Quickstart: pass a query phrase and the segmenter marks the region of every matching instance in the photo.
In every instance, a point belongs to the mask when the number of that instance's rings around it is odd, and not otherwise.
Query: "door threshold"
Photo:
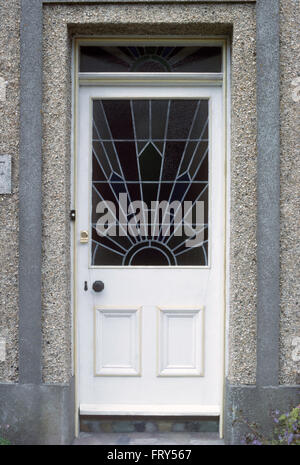
[[[220,416],[220,407],[215,405],[210,406],[194,405],[152,405],[120,404],[80,404],[80,415],[97,415],[101,416],[116,415],[125,415],[130,416],[134,415],[149,416]]]

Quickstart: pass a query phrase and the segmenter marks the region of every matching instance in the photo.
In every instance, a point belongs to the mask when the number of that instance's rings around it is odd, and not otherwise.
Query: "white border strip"
[[[172,416],[182,415],[189,416],[220,416],[220,407],[214,405],[210,406],[194,405],[196,404],[186,405],[147,405],[117,404],[119,405],[111,404],[80,404],[80,414],[83,415],[121,415],[132,416],[136,415]]]

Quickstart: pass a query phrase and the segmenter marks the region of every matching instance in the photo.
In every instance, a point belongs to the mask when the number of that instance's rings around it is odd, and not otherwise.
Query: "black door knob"
[[[96,292],[100,292],[103,291],[104,287],[104,283],[101,281],[95,281],[92,286],[94,291]]]

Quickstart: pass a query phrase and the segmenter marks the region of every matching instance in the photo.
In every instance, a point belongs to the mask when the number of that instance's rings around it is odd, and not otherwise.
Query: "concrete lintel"
[[[84,4],[103,3],[107,4],[112,3],[120,4],[124,3],[126,4],[139,3],[155,3],[159,4],[168,3],[196,3],[200,4],[202,3],[206,4],[217,3],[254,3],[258,0],[40,0],[45,4],[66,4],[77,3],[79,4],[86,3]]]

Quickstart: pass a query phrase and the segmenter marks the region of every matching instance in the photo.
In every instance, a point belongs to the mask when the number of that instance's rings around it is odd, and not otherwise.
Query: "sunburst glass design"
[[[222,70],[222,51],[221,47],[206,46],[200,47],[195,46],[183,47],[159,46],[130,46],[126,47],[98,46],[82,46],[80,49],[80,72],[179,72],[183,73],[187,72],[200,73],[220,73]]]
[[[93,100],[92,208],[92,230],[91,261],[92,266],[208,266],[208,203],[209,137],[209,107],[207,99],[193,100],[184,99],[126,100],[98,100]],[[176,221],[178,210],[185,202],[190,206],[189,212],[184,210],[184,216],[189,213],[192,219],[192,228],[203,233],[203,241],[195,246],[187,246],[190,237],[184,229],[178,236],[178,225]],[[108,223],[106,236],[100,236],[97,231],[97,222],[99,222],[99,202],[105,202],[116,207],[110,209],[110,216],[117,227],[117,234],[110,234],[109,229],[112,225]],[[151,211],[152,202],[179,205],[166,215],[161,211]],[[130,209],[130,205],[138,201],[144,203],[148,210],[143,209],[138,219]],[[203,206],[203,218],[199,225],[196,208],[200,201]],[[131,234],[127,226],[130,222],[135,225],[136,234]],[[168,222],[168,234],[164,234],[164,226]],[[151,224],[149,230],[142,227]],[[120,205],[120,197],[124,201]]]

